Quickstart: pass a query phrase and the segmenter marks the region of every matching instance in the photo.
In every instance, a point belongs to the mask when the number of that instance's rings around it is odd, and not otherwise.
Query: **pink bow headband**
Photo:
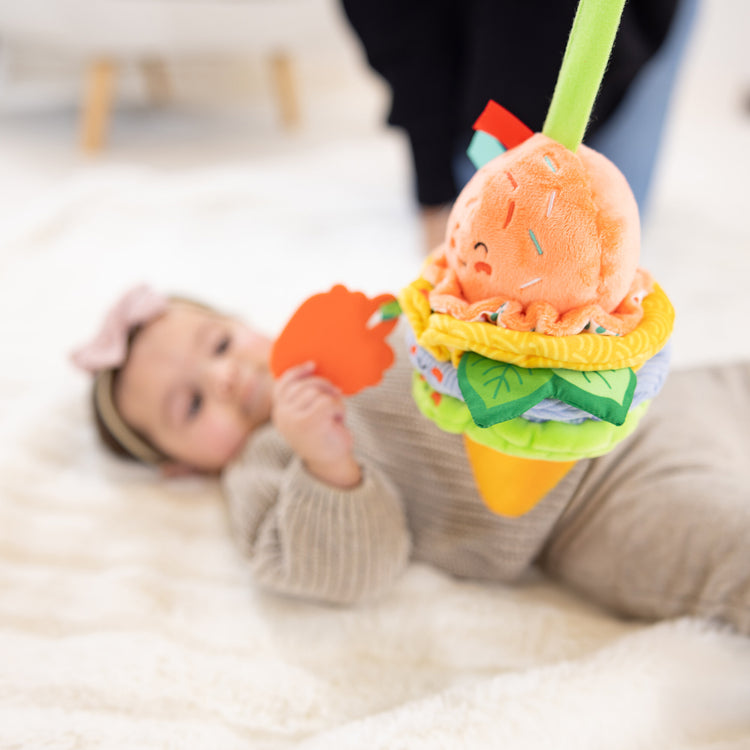
[[[149,464],[157,464],[164,460],[165,456],[148,443],[123,420],[115,404],[113,391],[114,371],[125,363],[128,353],[128,341],[131,333],[135,327],[148,323],[166,311],[169,300],[146,285],[140,285],[126,292],[107,314],[100,330],[90,342],[72,353],[71,358],[77,366],[95,376],[93,396],[96,412],[112,438],[118,442],[132,457]]]
[[[145,284],[137,286],[126,292],[107,314],[99,331],[89,343],[73,352],[72,359],[76,366],[92,374],[107,370],[115,369],[123,365],[128,353],[128,338],[135,327],[149,322],[167,310],[168,299]]]

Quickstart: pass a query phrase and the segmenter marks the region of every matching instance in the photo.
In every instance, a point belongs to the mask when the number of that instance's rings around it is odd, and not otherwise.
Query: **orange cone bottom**
[[[475,481],[480,494],[486,505],[495,513],[509,517],[518,517],[530,511],[571,469],[575,465],[575,461],[561,462],[522,458],[508,455],[473,441],[464,434],[465,448],[471,465]]]

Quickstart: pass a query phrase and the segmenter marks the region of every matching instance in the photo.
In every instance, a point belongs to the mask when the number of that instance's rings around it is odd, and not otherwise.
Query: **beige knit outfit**
[[[363,483],[353,490],[337,490],[314,479],[271,425],[259,429],[223,477],[231,525],[257,584],[276,591],[336,603],[350,603],[386,591],[410,559],[425,561],[458,576],[497,581],[514,581],[533,563],[621,614],[651,618],[693,614],[720,617],[750,634],[750,365],[673,373],[635,434],[603,458],[582,461],[530,512],[514,520],[491,513],[479,498],[460,436],[443,432],[418,412],[410,396],[411,371],[398,330],[390,339],[399,356],[381,384],[349,400],[347,417],[363,472]]]

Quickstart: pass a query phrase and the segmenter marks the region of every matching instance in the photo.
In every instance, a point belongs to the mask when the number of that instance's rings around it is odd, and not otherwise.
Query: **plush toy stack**
[[[593,3],[581,1],[544,131],[536,135],[493,101],[475,124],[477,132],[468,153],[479,169],[460,194],[450,214],[444,243],[431,254],[420,277],[401,293],[399,301],[411,328],[410,352],[415,369],[413,393],[421,412],[446,431],[462,433],[480,492],[491,509],[511,517],[529,511],[580,459],[603,455],[630,434],[662,385],[668,369],[667,345],[675,316],[668,298],[645,270],[639,268],[640,228],[636,202],[624,176],[608,159],[580,143],[619,20],[622,1]],[[600,70],[592,70],[592,45],[598,49]],[[575,59],[584,53],[585,65]]]

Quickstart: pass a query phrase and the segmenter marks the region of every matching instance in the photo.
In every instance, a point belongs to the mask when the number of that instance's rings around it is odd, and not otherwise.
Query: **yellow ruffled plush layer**
[[[402,290],[399,301],[420,345],[441,361],[451,360],[456,367],[464,351],[473,351],[491,359],[529,368],[560,368],[584,371],[629,368],[636,369],[663,348],[671,334],[674,322],[674,310],[668,298],[657,283],[643,301],[643,317],[635,330],[622,336],[604,336],[593,333],[580,333],[569,336],[551,336],[538,333],[507,330],[486,322],[470,322],[457,320],[448,315],[432,312],[428,295],[433,286],[422,277]]]

